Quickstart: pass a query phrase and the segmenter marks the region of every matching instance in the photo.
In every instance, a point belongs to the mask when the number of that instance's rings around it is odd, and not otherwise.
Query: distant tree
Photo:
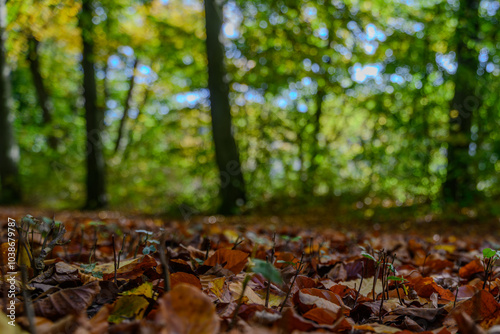
[[[453,98],[450,105],[450,112],[447,156],[448,162],[446,179],[443,185],[443,192],[445,200],[449,202],[456,202],[462,205],[470,204],[475,189],[474,174],[470,173],[471,161],[469,150],[471,142],[471,128],[473,119],[481,104],[481,98],[477,93],[479,89],[479,82],[477,74],[478,66],[478,53],[476,49],[477,34],[479,27],[479,1],[460,1],[460,7],[457,14],[458,26],[455,35],[456,52],[458,65],[454,79],[455,88]]]
[[[30,70],[38,101],[39,104],[42,111],[42,120],[44,125],[49,125],[52,123],[53,111],[53,105],[43,77],[41,73],[39,51],[39,41],[31,34],[28,38],[28,52],[27,59],[29,63]],[[48,143],[51,148],[57,148],[58,141],[56,137],[51,134],[48,137]]]
[[[212,132],[216,156],[216,161],[218,166],[220,177],[220,194],[222,201],[219,212],[223,214],[235,213],[239,204],[243,204],[246,200],[245,187],[240,162],[239,155],[232,130],[231,110],[229,100],[229,91],[224,64],[224,49],[221,40],[221,32],[223,16],[222,11],[222,2],[217,0],[205,0],[206,30],[206,43],[209,75],[208,82],[210,93],[210,99],[212,123]]]
[[[6,48],[5,46],[7,38],[6,28],[7,24],[7,17],[6,0],[0,0],[0,182],[1,186],[0,199],[0,203],[5,204],[17,202],[21,200],[21,189],[19,180],[18,165],[20,155],[18,146],[14,136],[13,123],[14,116],[12,112],[10,73],[6,58]]]
[[[98,108],[97,103],[97,96],[96,79],[95,75],[93,29],[94,24],[92,21],[93,13],[92,0],[82,0],[82,6],[79,18],[79,26],[81,30],[83,48],[82,55],[82,59],[84,99],[87,140],[86,145],[87,149],[86,154],[87,171],[86,182],[87,195],[85,208],[90,209],[94,209],[101,208],[107,205],[107,199],[105,177],[105,164],[103,150],[102,134],[103,124],[103,111]]]

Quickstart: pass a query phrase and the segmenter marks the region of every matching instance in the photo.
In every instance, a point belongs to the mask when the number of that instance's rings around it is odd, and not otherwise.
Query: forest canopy
[[[438,212],[448,205],[471,217],[477,215],[479,210],[498,215],[500,157],[500,79],[500,2],[495,0],[356,1],[324,0],[251,1],[183,0],[25,0],[0,0],[0,67],[2,74],[0,85],[0,176],[2,201],[57,208],[77,207],[130,209],[148,212],[213,212],[236,213],[261,208],[284,210],[338,203],[354,206],[369,218],[375,213],[371,208],[424,207],[427,212]]]

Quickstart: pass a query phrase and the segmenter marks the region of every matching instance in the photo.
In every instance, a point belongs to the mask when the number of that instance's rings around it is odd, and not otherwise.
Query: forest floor
[[[346,222],[333,214],[274,216],[193,216],[189,220],[171,219],[158,215],[137,215],[111,211],[69,211],[55,212],[24,207],[0,208],[2,288],[1,309],[11,318],[1,317],[0,332],[5,333],[33,332],[40,333],[216,333],[220,332],[243,333],[335,332],[356,333],[496,333],[500,324],[500,271],[496,265],[499,247],[497,220],[477,221],[434,221],[435,217],[381,221],[360,219]],[[15,219],[19,228],[14,234],[18,256],[12,268],[10,261],[8,218]],[[10,304],[15,305],[15,327],[9,326],[12,316]]]

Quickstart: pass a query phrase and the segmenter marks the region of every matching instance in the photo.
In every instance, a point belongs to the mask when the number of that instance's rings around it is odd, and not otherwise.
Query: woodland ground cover
[[[419,226],[401,231],[401,225],[374,226],[370,223],[346,225],[325,222],[324,226],[313,226],[305,220],[282,217],[250,217],[194,216],[188,221],[155,216],[126,215],[111,211],[89,212],[60,212],[53,218],[24,217],[25,208],[11,208],[1,210],[2,222],[13,216],[22,228],[31,230],[25,234],[30,256],[21,248],[17,262],[26,267],[24,282],[18,266],[15,285],[16,327],[8,327],[7,318],[1,317],[5,333],[17,333],[20,329],[40,333],[277,333],[321,331],[351,333],[487,333],[495,333],[495,325],[500,323],[500,280],[496,266],[498,239],[495,230],[470,232],[466,225],[440,230],[429,228],[433,223],[414,223]],[[4,278],[6,273],[7,234],[3,233],[1,246]],[[42,217],[48,213],[32,209]],[[4,308],[8,299],[5,295],[1,302]],[[4,280],[2,292],[6,292],[7,284]]]

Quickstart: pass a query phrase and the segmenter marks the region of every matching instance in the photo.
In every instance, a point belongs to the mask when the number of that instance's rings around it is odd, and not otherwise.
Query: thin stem
[[[23,294],[25,312],[29,322],[30,333],[36,334],[37,333],[35,323],[35,313],[33,308],[33,304],[31,301],[30,295],[27,287],[28,281],[28,276],[26,267],[23,263],[20,268],[21,270],[21,274],[23,286],[22,292]]]
[[[160,255],[160,261],[163,269],[164,281],[164,288],[165,292],[171,291],[170,290],[171,286],[170,285],[170,278],[169,265],[168,267],[169,259],[168,250],[169,249],[165,250],[165,236],[163,233],[161,238],[160,245]]]
[[[247,286],[250,279],[250,275],[246,275],[242,285],[242,289],[240,297],[239,297],[237,306],[233,314],[231,322],[229,325],[227,330],[228,332],[235,326],[238,313],[243,300],[244,294],[245,291]]]
[[[280,308],[280,312],[282,312],[284,307],[285,306],[288,299],[292,290],[294,284],[298,275],[303,268],[303,265],[304,251],[301,256],[301,258],[296,271],[293,279],[289,289],[283,302]]]
[[[358,298],[359,298],[360,292],[362,285],[365,273],[365,269],[364,262],[361,262],[362,266],[362,272],[360,284],[358,290],[357,290],[353,308],[356,306]]]
[[[114,280],[115,286],[117,283],[117,268],[118,270],[117,263],[117,259],[115,243],[115,236],[116,235],[112,234],[112,242],[113,250],[114,268]]]

